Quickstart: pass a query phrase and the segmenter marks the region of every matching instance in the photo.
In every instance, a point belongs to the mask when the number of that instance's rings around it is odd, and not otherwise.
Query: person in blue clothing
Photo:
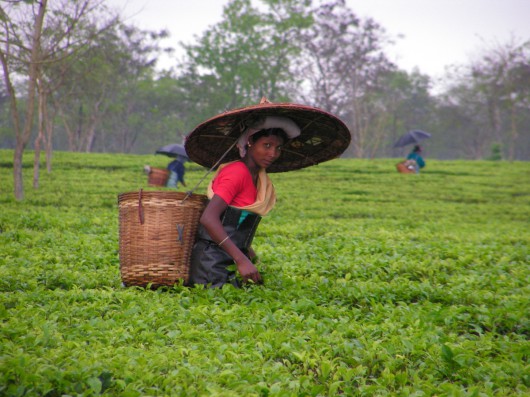
[[[425,167],[425,162],[421,154],[422,150],[420,146],[416,145],[411,152],[407,157],[407,160],[413,160],[415,163],[415,170],[418,174],[420,169]]]
[[[186,162],[187,158],[181,155],[177,155],[176,159],[169,163],[167,167],[170,173],[166,186],[171,187],[177,188],[179,181],[185,188],[186,184],[184,178],[185,170],[184,163]]]

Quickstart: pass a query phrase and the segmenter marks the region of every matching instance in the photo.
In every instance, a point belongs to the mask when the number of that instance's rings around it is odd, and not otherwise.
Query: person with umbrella
[[[422,149],[420,145],[415,145],[412,150],[407,156],[407,160],[411,162],[413,161],[413,165],[416,173],[420,173],[419,172],[420,169],[425,167],[426,164],[421,154],[422,153]]]
[[[167,169],[169,172],[169,176],[167,181],[166,186],[167,187],[177,188],[179,181],[186,188],[186,184],[184,180],[185,168],[184,163],[189,159],[186,153],[184,145],[178,144],[171,144],[162,147],[157,150],[154,154],[163,154],[169,157],[174,157],[175,159],[168,164]]]
[[[191,255],[189,274],[189,285],[207,285],[218,288],[228,284],[238,287],[247,282],[262,283],[262,276],[253,261],[255,254],[251,244],[261,218],[269,213],[276,203],[275,190],[267,171],[279,172],[306,167],[336,157],[346,149],[352,137],[344,124],[333,116],[317,109],[284,104],[273,104],[263,99],[261,104],[224,113],[204,122],[188,135],[185,146],[191,160],[214,169],[221,160],[232,160],[219,166],[208,188],[208,196],[210,200],[201,216],[197,239]],[[229,269],[235,263],[237,272]],[[220,158],[215,154],[224,151]]]
[[[166,186],[171,187],[177,188],[179,182],[185,187],[187,186],[184,180],[185,168],[184,164],[187,160],[187,157],[178,155],[175,159],[168,164],[167,168],[170,173]]]
[[[419,130],[411,130],[399,138],[394,144],[394,148],[408,146],[406,145],[414,144],[412,151],[408,155],[405,161],[400,162],[396,166],[398,171],[408,173],[419,173],[420,169],[425,167],[426,164],[421,154],[422,153],[422,149],[419,144],[420,141],[430,138],[432,134]]]

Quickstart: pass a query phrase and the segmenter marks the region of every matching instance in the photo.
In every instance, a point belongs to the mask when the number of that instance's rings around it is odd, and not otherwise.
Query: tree
[[[442,97],[442,108],[447,119],[453,121],[460,120],[460,124],[454,125],[450,134],[460,131],[458,139],[463,144],[462,149],[467,157],[476,158],[483,158],[490,155],[491,148],[502,146],[504,156],[511,160],[528,156],[528,143],[530,143],[530,131],[528,124],[530,113],[530,42],[518,44],[513,40],[504,45],[498,45],[484,51],[482,56],[477,60],[456,71],[452,79],[453,83]],[[447,118],[451,108],[454,117]]]
[[[13,169],[15,196],[17,200],[22,200],[24,196],[22,173],[22,158],[24,150],[30,138],[34,119],[34,109],[35,95],[40,65],[42,61],[41,44],[41,37],[47,5],[47,0],[40,0],[32,9],[33,26],[30,41],[26,43],[14,20],[10,19],[6,10],[0,6],[0,18],[4,32],[3,46],[0,50],[0,60],[3,69],[5,83],[10,97],[11,111],[16,137],[16,145],[14,153]],[[21,121],[15,88],[12,79],[12,68],[16,68],[21,63],[27,67],[27,96],[25,117],[23,126]],[[12,7],[18,7],[17,2]]]
[[[473,85],[462,83],[448,90],[444,94],[440,96],[437,108],[438,130],[444,132],[436,138],[442,148],[438,155],[443,158],[458,158],[462,157],[466,158],[477,159],[484,158],[491,141],[488,125],[487,116],[484,109],[482,97],[476,92]]]
[[[436,124],[436,102],[429,92],[430,86],[430,79],[428,76],[421,74],[417,69],[410,73],[403,71],[390,72],[382,83],[381,101],[385,104],[383,113],[387,114],[386,122],[383,127],[386,132],[384,138],[386,145],[379,153],[393,156],[402,155],[398,150],[392,149],[392,145],[398,138],[402,134],[410,130],[417,129],[433,132]]]
[[[396,68],[384,55],[383,47],[388,41],[383,28],[372,19],[361,20],[347,7],[344,0],[336,0],[321,5],[313,10],[314,23],[300,33],[299,39],[302,44],[303,53],[296,67],[296,73],[305,77],[306,90],[300,93],[299,97],[305,102],[313,104],[338,115],[347,123],[353,136],[351,150],[357,157],[365,156],[371,137],[381,138],[372,134],[380,128],[383,122],[380,118],[382,84],[387,74]]]
[[[149,108],[149,104],[141,103],[142,91],[152,78],[158,52],[162,50],[157,42],[167,35],[167,31],[155,32],[143,31],[133,26],[128,26],[121,23],[116,23],[93,38],[92,43],[62,65],[57,65],[57,74],[61,74],[61,68],[65,66],[68,71],[60,88],[54,96],[54,106],[58,111],[67,140],[69,150],[91,152],[98,146],[103,149],[110,147],[123,152],[131,152],[139,136],[146,128],[141,126],[150,121],[144,116]],[[102,142],[103,138],[110,142]]]
[[[5,8],[0,7],[0,22],[5,33],[1,42],[0,59],[3,68],[5,83],[10,96],[12,117],[16,138],[16,144],[14,154],[14,172],[15,198],[22,200],[24,195],[22,176],[22,157],[24,150],[30,139],[34,122],[34,114],[37,109],[39,118],[34,165],[34,186],[38,187],[38,173],[40,162],[40,145],[46,139],[51,152],[51,120],[48,114],[48,100],[58,82],[52,79],[52,71],[54,63],[61,63],[81,48],[88,45],[96,31],[85,29],[89,15],[99,10],[102,4],[101,0],[79,0],[55,2],[49,8],[47,1],[28,1],[14,1]],[[25,80],[27,85],[25,102],[26,108],[22,127],[22,122],[14,79]],[[45,22],[45,14],[48,18]]]
[[[2,73],[2,77],[0,80],[0,147],[15,147],[15,136],[13,135],[13,131],[12,120],[9,109],[10,109],[10,97],[7,91],[7,87],[5,85],[5,80]]]
[[[179,77],[193,102],[190,106],[197,106],[210,116],[224,110],[248,104],[254,104],[264,95],[273,101],[285,99],[288,95],[286,83],[295,79],[290,65],[299,53],[296,41],[297,31],[308,26],[312,22],[308,7],[309,1],[283,0],[262,0],[260,8],[253,7],[251,0],[231,0],[224,9],[222,21],[205,32],[199,40],[198,44],[185,46],[187,57],[186,62],[183,66],[184,71]]]
[[[46,148],[46,161],[48,172],[51,172],[51,164],[53,121],[58,110],[49,106],[49,100],[57,90],[64,82],[65,76],[68,72],[68,59],[75,56],[77,52],[88,46],[99,33],[98,28],[94,29],[87,21],[89,13],[98,12],[99,2],[81,1],[74,1],[61,3],[59,8],[49,7],[41,41],[41,49],[42,59],[37,79],[38,113],[37,135],[34,142],[34,171],[33,186],[37,189],[39,181],[40,157],[41,145],[44,144]],[[103,26],[100,30],[106,29],[114,23],[114,19],[99,18]]]
[[[487,108],[490,125],[495,141],[499,143],[504,143],[507,148],[507,157],[512,161],[515,157],[515,152],[519,136],[519,125],[518,121],[520,114],[530,110],[530,41],[518,45],[513,39],[508,44],[495,47],[485,53],[481,59],[471,65],[471,77],[478,91],[482,94]],[[529,128],[525,128],[526,132],[530,133]]]

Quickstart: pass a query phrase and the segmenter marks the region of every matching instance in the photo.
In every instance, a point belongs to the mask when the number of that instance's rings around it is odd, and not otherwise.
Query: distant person
[[[421,154],[422,150],[420,146],[416,145],[412,150],[407,157],[407,160],[411,160],[414,161],[415,173],[419,173],[420,169],[425,167],[425,162]]]
[[[185,168],[184,164],[187,160],[187,158],[181,155],[177,155],[176,159],[169,163],[167,167],[170,173],[166,186],[168,187],[177,188],[179,182],[185,187],[187,186],[184,180]]]

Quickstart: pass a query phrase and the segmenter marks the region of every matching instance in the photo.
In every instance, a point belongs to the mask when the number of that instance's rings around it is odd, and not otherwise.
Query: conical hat
[[[349,146],[351,139],[351,135],[345,124],[338,118],[332,114],[321,109],[305,105],[290,103],[272,103],[263,98],[260,104],[227,111],[209,119],[200,124],[186,137],[185,146],[186,152],[191,160],[205,167],[212,168],[220,161],[225,162],[236,160],[240,158],[236,145],[237,141],[246,130],[268,116],[287,117],[296,123],[300,129],[300,135],[290,140],[283,146],[281,156],[266,171],[270,173],[291,171],[318,164],[339,157]]]

